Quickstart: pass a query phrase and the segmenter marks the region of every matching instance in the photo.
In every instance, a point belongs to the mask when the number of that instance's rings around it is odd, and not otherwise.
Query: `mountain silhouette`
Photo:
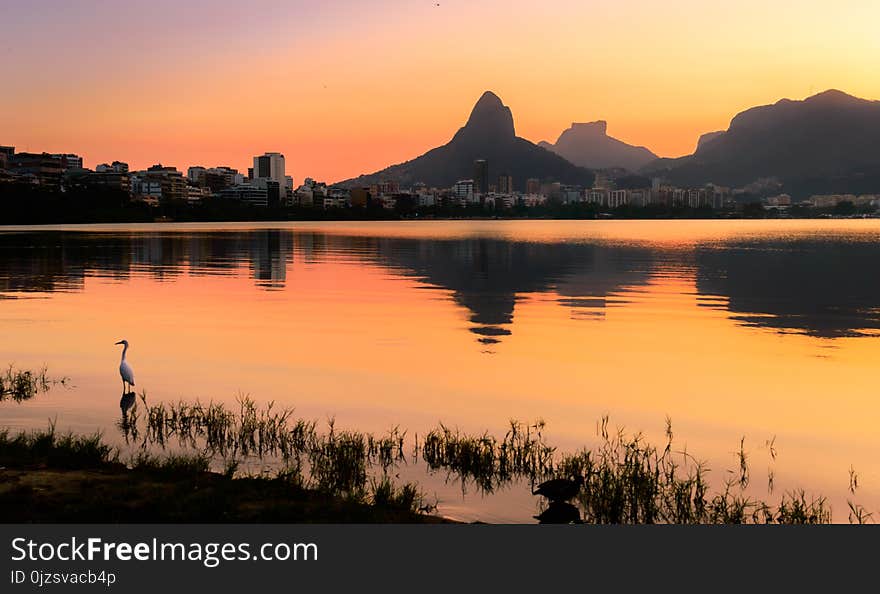
[[[696,150],[695,152],[700,150],[705,144],[723,135],[727,131],[722,130],[702,134],[698,140]]]
[[[784,99],[774,104],[749,109],[735,116],[726,131],[703,136],[695,154],[677,159],[662,159],[646,167],[643,172],[662,175],[678,185],[694,185],[711,182],[731,186],[742,186],[762,178],[777,178],[785,184],[786,189],[801,194],[817,191],[847,191],[860,192],[862,187],[871,188],[880,176],[880,102],[861,99],[836,90],[830,90],[803,100]]]
[[[528,178],[535,178],[569,184],[591,185],[594,176],[589,170],[576,166],[563,158],[516,135],[512,112],[492,91],[486,91],[476,103],[465,126],[459,129],[450,142],[409,161],[389,167],[378,172],[343,181],[337,185],[356,187],[393,179],[405,186],[419,182],[435,187],[451,187],[458,180],[473,177],[474,161],[481,158],[487,161],[489,183],[493,185],[500,175],[512,175],[515,188],[522,191]]]
[[[588,123],[574,123],[560,135],[555,144],[543,141],[538,145],[558,154],[576,165],[594,169],[614,168],[618,167],[634,171],[658,159],[657,155],[644,147],[630,145],[607,135],[607,122],[601,120]]]

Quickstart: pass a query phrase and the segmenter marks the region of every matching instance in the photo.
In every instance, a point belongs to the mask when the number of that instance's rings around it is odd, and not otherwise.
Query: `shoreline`
[[[456,524],[460,522],[439,516],[370,503],[359,502],[295,487],[282,478],[242,477],[232,478],[213,472],[179,474],[155,469],[128,469],[121,463],[101,468],[83,469],[0,467],[0,522],[7,523],[399,523]]]
[[[55,229],[64,229],[84,227],[124,227],[136,225],[160,228],[165,226],[194,225],[202,226],[235,224],[269,226],[283,226],[302,223],[311,224],[342,223],[354,224],[373,223],[468,222],[524,222],[529,221],[552,222],[625,222],[638,221],[657,222],[767,221],[829,221],[880,220],[880,214],[873,215],[792,217],[755,217],[733,216],[695,217],[550,217],[509,217],[497,216],[475,217],[404,217],[372,218],[312,218],[308,219],[256,218],[228,219],[188,219],[157,221],[67,221],[24,223],[0,223],[0,231],[13,231],[36,228]]]

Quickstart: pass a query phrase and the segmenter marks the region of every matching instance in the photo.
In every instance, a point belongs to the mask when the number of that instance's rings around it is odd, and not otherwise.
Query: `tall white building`
[[[254,179],[270,179],[277,182],[281,188],[287,188],[287,177],[285,173],[285,158],[283,154],[272,152],[259,156],[255,156],[253,160],[253,175]]]

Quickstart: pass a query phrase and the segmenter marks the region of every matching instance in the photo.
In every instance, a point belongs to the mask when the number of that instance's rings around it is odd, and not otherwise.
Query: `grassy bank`
[[[560,452],[546,441],[544,423],[511,422],[504,436],[471,435],[441,424],[423,434],[410,436],[398,426],[380,435],[337,428],[332,418],[323,429],[316,421],[295,417],[293,409],[258,405],[248,397],[240,397],[236,406],[210,402],[150,403],[145,394],[124,396],[118,429],[127,444],[122,451],[107,444],[101,436],[59,435],[51,425],[47,431],[14,434],[0,430],[0,522],[437,522],[418,485],[397,483],[402,467],[423,465],[425,472],[459,484],[462,490],[484,495],[503,489],[532,489],[542,481],[557,478],[577,481],[577,491],[565,505],[565,517],[588,523],[765,524],[820,524],[834,521],[871,522],[873,514],[855,502],[859,476],[851,468],[847,516],[834,518],[827,498],[795,489],[776,495],[772,460],[766,474],[766,498],[759,497],[760,480],[754,480],[744,438],[728,467],[711,472],[707,464],[676,445],[668,418],[665,442],[656,447],[640,435],[611,429],[607,417],[597,422],[595,438],[578,452]],[[46,375],[10,371],[0,380],[11,400],[21,401],[49,388]],[[271,474],[250,475],[247,468],[274,468]],[[767,442],[768,454],[775,460],[775,444]],[[536,507],[543,509],[544,500],[537,496]]]
[[[296,476],[282,472],[270,477],[235,477],[232,471],[225,473],[210,472],[208,458],[198,455],[175,455],[151,456],[143,453],[123,464],[117,452],[97,436],[58,435],[51,426],[47,431],[12,434],[8,431],[0,432],[0,522],[82,522],[86,523],[197,522],[360,522],[437,522],[443,520],[419,512],[420,496],[412,485],[397,487],[386,481],[375,481],[362,496],[341,496],[303,486]]]

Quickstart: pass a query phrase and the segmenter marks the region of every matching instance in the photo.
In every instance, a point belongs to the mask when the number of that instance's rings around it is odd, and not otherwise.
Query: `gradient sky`
[[[880,4],[874,0],[742,0],[733,4],[698,0],[471,0],[343,0],[332,2],[264,0],[171,1],[43,0],[32,2],[0,0],[0,51],[5,81],[0,94],[0,143],[31,151],[78,152],[88,167],[119,158],[138,168],[161,162],[183,169],[192,164],[248,167],[252,155],[275,150],[286,154],[288,171],[298,182],[308,176],[333,182],[408,159],[449,140],[484,89],[494,90],[513,111],[518,134],[533,141],[552,140],[573,121],[608,120],[611,135],[668,157],[691,153],[700,133],[726,128],[731,117],[743,109],[787,97],[799,99],[832,87],[866,98],[880,98],[876,59],[880,52]]]

